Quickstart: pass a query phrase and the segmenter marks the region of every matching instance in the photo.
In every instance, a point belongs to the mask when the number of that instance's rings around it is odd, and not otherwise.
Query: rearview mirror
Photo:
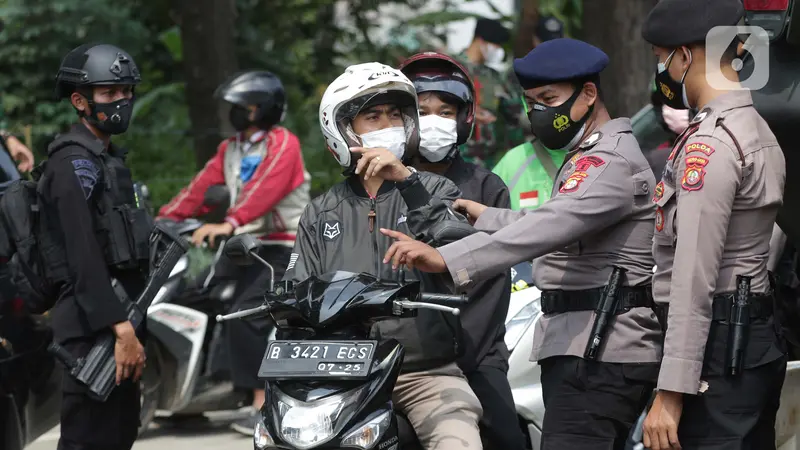
[[[229,238],[225,244],[223,252],[233,263],[239,266],[250,266],[256,259],[254,256],[255,250],[258,246],[258,242],[251,234],[241,234]]]
[[[429,233],[432,237],[432,242],[428,243],[432,246],[437,247],[446,245],[457,241],[473,234],[478,231],[470,224],[453,220],[446,220],[438,223],[430,228]]]

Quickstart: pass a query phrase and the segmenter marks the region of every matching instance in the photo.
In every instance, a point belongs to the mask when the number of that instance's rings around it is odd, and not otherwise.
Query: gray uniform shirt
[[[558,174],[551,199],[535,210],[518,212],[490,207],[481,215],[475,226],[481,232],[439,249],[458,289],[465,289],[520,262],[538,258],[534,264],[534,280],[539,289],[585,290],[605,286],[615,264],[627,270],[624,286],[650,285],[654,263],[651,252],[655,207],[650,200],[655,178],[632,133],[630,119],[622,118],[607,122],[570,154]],[[636,308],[614,319],[599,360],[609,362],[658,362],[661,356],[660,329],[654,313],[648,308]],[[544,317],[537,322],[531,359],[536,360],[562,355],[583,356],[595,315],[593,311],[579,311]]]
[[[657,206],[653,251],[658,268],[652,283],[656,302],[669,303],[668,328],[658,385],[659,389],[692,394],[698,394],[705,350],[712,316],[712,299],[715,294],[736,292],[736,275],[752,275],[751,293],[763,293],[769,290],[767,267],[770,239],[777,212],[781,204],[785,179],[785,163],[783,154],[773,133],[753,107],[750,91],[734,91],[722,95],[711,101],[692,121],[672,152],[654,196]],[[722,127],[720,121],[734,134],[739,146]]]

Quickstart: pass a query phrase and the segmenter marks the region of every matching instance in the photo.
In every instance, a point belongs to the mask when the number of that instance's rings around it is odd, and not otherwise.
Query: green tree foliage
[[[34,149],[41,160],[48,142],[77,118],[68,102],[59,102],[54,97],[54,77],[61,60],[67,51],[83,43],[103,41],[119,45],[134,55],[143,75],[143,83],[138,87],[133,123],[129,131],[115,141],[131,149],[129,160],[136,178],[148,183],[156,207],[167,201],[196,173],[188,112],[185,102],[180,33],[171,2],[131,0],[112,6],[100,0],[0,0],[0,18],[6,25],[0,36],[0,104],[14,132],[21,132],[24,126],[32,125]],[[317,113],[321,96],[328,84],[349,64],[374,60],[395,66],[404,57],[442,42],[443,25],[464,16],[453,12],[455,0],[447,0],[442,13],[403,22],[389,32],[390,40],[378,39],[387,30],[377,30],[387,4],[405,5],[410,10],[420,10],[428,3],[424,0],[290,0],[278,2],[255,0],[235,0],[238,14],[236,30],[237,55],[241,69],[269,69],[281,77],[288,90],[289,106],[284,125],[300,137],[307,167],[313,178],[312,191],[319,193],[340,179],[341,169],[327,153],[318,125]],[[575,13],[570,9],[580,5],[580,0],[541,0],[541,4],[563,18]]]

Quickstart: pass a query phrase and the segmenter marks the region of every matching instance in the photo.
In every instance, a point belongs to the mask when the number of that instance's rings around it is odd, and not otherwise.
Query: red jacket
[[[239,135],[221,142],[215,155],[184,189],[159,211],[159,216],[179,220],[202,215],[210,211],[203,203],[206,190],[213,185],[226,184],[232,193],[232,206],[228,209],[225,220],[236,228],[236,233],[252,233],[269,240],[289,242],[293,241],[302,212],[309,200],[309,174],[305,171],[300,145],[297,137],[283,127],[273,127],[269,132],[256,134],[251,139],[252,145],[247,151]],[[241,157],[259,154],[262,158],[251,178],[245,182],[240,181]]]

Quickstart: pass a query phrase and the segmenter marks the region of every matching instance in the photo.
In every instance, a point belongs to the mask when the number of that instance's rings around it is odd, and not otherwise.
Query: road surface
[[[208,423],[176,428],[168,426],[152,425],[148,431],[140,437],[133,446],[133,450],[253,450],[253,438],[244,436],[229,429],[230,417],[225,415],[214,415]],[[55,428],[28,446],[25,450],[56,450],[59,436],[59,429]]]

